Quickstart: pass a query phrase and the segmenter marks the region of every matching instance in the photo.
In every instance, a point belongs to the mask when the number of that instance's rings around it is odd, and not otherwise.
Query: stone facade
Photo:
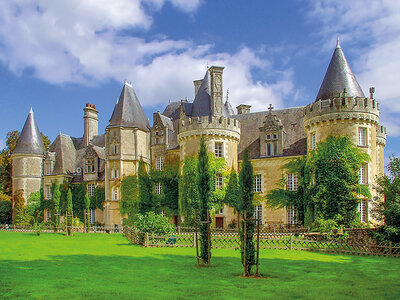
[[[119,212],[120,180],[125,176],[137,174],[139,160],[149,163],[160,170],[165,162],[172,159],[184,163],[185,158],[197,155],[201,138],[204,137],[208,151],[226,160],[227,169],[238,168],[244,149],[248,148],[255,175],[255,197],[256,211],[261,214],[263,225],[278,225],[295,223],[295,217],[292,209],[269,209],[265,203],[265,193],[276,188],[282,177],[290,180],[292,189],[296,187],[297,174],[285,174],[282,167],[291,160],[305,155],[329,135],[349,135],[354,143],[370,155],[371,159],[363,170],[364,182],[372,188],[376,177],[384,172],[384,150],[386,139],[386,129],[379,124],[379,104],[373,97],[373,88],[368,98],[364,96],[338,44],[315,102],[306,106],[274,110],[270,104],[266,111],[250,113],[250,105],[242,104],[237,107],[237,115],[233,111],[227,97],[223,103],[223,68],[214,66],[208,69],[203,79],[194,81],[195,96],[192,102],[184,100],[169,103],[163,112],[153,113],[153,125],[150,126],[132,86],[126,81],[104,134],[98,135],[96,107],[88,103],[84,109],[84,134],[82,138],[74,138],[60,133],[46,154],[36,151],[14,153],[13,159],[13,190],[24,189],[25,196],[43,186],[46,194],[46,189],[57,180],[61,183],[68,178],[74,183],[85,182],[91,188],[102,185],[105,189],[104,209],[95,211],[95,221],[113,226],[122,224],[122,218]],[[220,211],[212,213],[214,226],[227,227],[238,221],[232,208],[225,207]]]

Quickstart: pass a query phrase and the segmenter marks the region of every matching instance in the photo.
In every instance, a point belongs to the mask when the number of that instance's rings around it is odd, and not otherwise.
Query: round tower
[[[31,193],[40,191],[42,178],[43,162],[44,156],[46,151],[41,137],[41,134],[35,121],[32,109],[31,109],[12,155],[12,187],[13,195],[18,190],[22,190],[26,205],[28,197]]]
[[[372,187],[375,181],[376,176],[382,175],[384,171],[384,148],[386,141],[386,129],[379,124],[379,104],[374,98],[375,88],[370,88],[370,97],[365,97],[345,57],[338,41],[338,42],[315,102],[307,106],[304,111],[304,126],[307,137],[307,147],[308,151],[315,149],[318,142],[324,141],[329,135],[338,136],[348,135],[351,139],[353,144],[369,154],[371,160],[360,168],[360,183],[371,186],[371,193],[374,194]],[[364,207],[369,201],[365,200]]]
[[[195,81],[195,98],[191,107],[186,107],[187,103],[182,102],[179,124],[178,142],[180,146],[181,155],[180,155],[182,162],[185,158],[197,155],[200,147],[200,141],[203,136],[209,153],[214,153],[216,157],[223,157],[227,164],[227,168],[233,167],[237,169],[238,146],[240,139],[240,126],[239,121],[231,117],[226,105],[224,105],[222,98],[222,83],[223,67],[212,66],[207,71],[204,79]]]

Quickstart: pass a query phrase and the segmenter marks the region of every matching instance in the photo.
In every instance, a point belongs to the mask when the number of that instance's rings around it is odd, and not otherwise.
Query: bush
[[[169,223],[167,218],[157,214],[153,212],[149,212],[144,215],[140,214],[137,214],[134,223],[134,227],[141,232],[146,232],[150,234],[163,235],[171,233],[175,231],[174,225]]]
[[[5,200],[0,200],[0,224],[11,224],[12,210],[12,205],[11,201]]]
[[[322,237],[327,240],[345,240],[348,238],[348,234],[344,232],[344,225],[338,225],[342,220],[343,217],[340,215],[336,215],[334,219],[324,219],[320,217],[316,218],[314,222],[312,227],[312,231],[320,232]]]

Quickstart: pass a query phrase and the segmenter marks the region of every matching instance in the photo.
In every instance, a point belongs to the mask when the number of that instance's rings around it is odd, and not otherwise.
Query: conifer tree
[[[71,227],[69,226],[72,226],[72,215],[73,209],[72,194],[71,189],[68,189],[67,196],[67,203],[66,207],[67,213],[68,216],[66,221],[67,223],[67,234],[70,235],[71,235]]]
[[[60,186],[58,180],[58,178],[55,183],[52,196],[53,210],[54,232],[55,231],[56,233],[59,225],[59,210],[61,193],[60,190]]]
[[[139,209],[140,213],[144,214],[150,211],[155,211],[156,209],[156,205],[153,193],[152,183],[149,175],[146,169],[146,167],[145,163],[141,160],[139,163],[138,178],[139,192],[139,196],[140,202]]]
[[[201,245],[200,249],[201,253],[200,255],[202,260],[204,264],[209,264],[211,256],[211,244],[209,216],[209,203],[211,195],[211,176],[209,170],[209,164],[206,146],[205,144],[204,137],[201,138],[198,160],[198,171],[197,182],[200,201],[200,231],[201,235],[200,242]]]
[[[90,199],[88,195],[88,193],[86,190],[85,197],[85,201],[86,219],[87,232],[89,232],[90,224]]]
[[[232,169],[229,178],[224,200],[225,204],[229,205],[229,206],[234,208],[237,212],[239,209],[240,200],[241,196],[241,192],[238,180],[237,172],[233,167]]]
[[[252,217],[254,209],[253,202],[254,193],[253,192],[253,168],[248,155],[248,150],[245,149],[241,168],[239,178],[241,193],[240,203],[239,203],[238,207],[242,214],[242,218],[240,234],[241,242],[241,257],[244,270],[244,276],[248,276],[251,275],[251,268],[255,263],[255,247],[253,239],[253,236],[255,228],[255,223]]]
[[[25,202],[23,195],[23,191],[21,188],[14,193],[13,201],[12,206],[13,204],[13,209],[12,220],[13,224],[24,226],[25,225],[29,225],[30,218],[26,211],[25,204],[24,206]]]

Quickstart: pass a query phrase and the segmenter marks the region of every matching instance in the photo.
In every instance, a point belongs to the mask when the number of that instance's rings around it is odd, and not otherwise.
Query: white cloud
[[[391,114],[400,113],[400,91],[397,86],[400,81],[400,42],[400,2],[388,0],[354,0],[350,1],[314,0],[310,17],[313,21],[322,23],[319,33],[324,40],[331,41],[338,33],[346,50],[353,51],[359,55],[359,59],[350,63],[358,79],[366,93],[371,85],[376,87],[376,97],[385,113],[385,119],[388,126],[388,134],[394,136],[400,136],[400,120]]]
[[[3,2],[0,14],[0,60],[16,73],[21,73],[28,69],[37,77],[45,81],[57,84],[68,82],[74,82],[88,84],[101,82],[110,78],[120,81],[131,80],[144,106],[150,106],[171,100],[178,100],[186,96],[189,100],[193,98],[192,80],[201,78],[205,74],[207,64],[225,66],[225,89],[230,89],[230,100],[234,107],[241,103],[251,104],[254,110],[265,110],[268,103],[272,103],[276,107],[283,107],[282,98],[293,91],[290,70],[273,71],[271,62],[259,58],[253,50],[244,47],[236,53],[214,53],[211,45],[195,45],[189,40],[173,40],[161,35],[146,39],[121,33],[133,29],[145,32],[152,26],[151,10],[160,10],[167,1],[180,10],[191,13],[201,4],[201,0],[97,0],[83,1],[79,0],[57,1],[48,0],[32,1],[21,1]],[[275,75],[275,82],[254,82],[251,72],[254,68],[260,68]]]

